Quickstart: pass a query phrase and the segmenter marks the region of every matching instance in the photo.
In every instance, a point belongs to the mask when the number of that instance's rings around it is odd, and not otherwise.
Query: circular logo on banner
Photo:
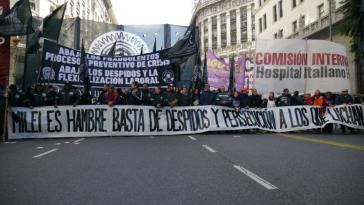
[[[246,65],[246,72],[248,72],[253,71],[255,66],[254,63],[254,59],[248,58],[247,58],[245,63]]]
[[[44,67],[42,70],[42,74],[43,80],[54,80],[55,78],[55,71],[50,67]]]
[[[115,55],[131,56],[135,55],[139,55],[142,48],[144,53],[149,53],[148,47],[146,43],[143,39],[136,35],[128,32],[122,31],[114,31],[103,34],[95,39],[91,44],[89,49],[89,53],[97,55],[108,55],[112,48],[115,43]]]
[[[164,82],[170,84],[168,83],[173,83],[174,79],[174,74],[173,72],[169,70],[165,70],[162,75],[162,78]]]
[[[0,37],[0,45],[4,44],[6,40],[5,39],[4,37]]]

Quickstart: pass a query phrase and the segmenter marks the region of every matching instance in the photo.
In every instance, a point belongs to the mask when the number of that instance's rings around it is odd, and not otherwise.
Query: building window
[[[203,24],[204,29],[203,27],[204,31],[204,49],[205,51],[208,47],[208,37],[209,39],[208,32],[208,21],[206,18],[206,21],[205,19]]]
[[[277,20],[277,7],[275,4],[273,7],[273,22],[276,22]]]
[[[252,18],[251,23],[252,31],[251,36],[252,34],[252,39],[250,40],[254,41],[255,39],[256,32],[255,25],[255,19],[254,12],[250,12],[251,14],[251,20]],[[254,4],[251,4],[251,10],[254,11]]]
[[[227,33],[226,29],[227,31],[226,18],[226,14],[221,14],[220,19],[221,17],[221,44],[222,48],[225,48],[227,45]]]
[[[262,0],[259,0],[259,6],[263,5],[262,4]]]
[[[282,4],[282,0],[281,0],[278,2],[279,12],[279,16],[280,18],[283,17],[283,11]]]
[[[321,18],[324,14],[324,4],[320,4],[318,7],[318,17]]]
[[[297,27],[297,21],[293,21],[292,23],[293,33],[296,33],[298,28]]]
[[[241,36],[241,42],[246,42],[247,40],[247,9],[246,7],[242,7],[240,10],[240,14],[241,30],[240,29]]]
[[[263,17],[263,29],[266,30],[267,26],[266,18],[266,14],[264,14]]]
[[[305,27],[305,15],[301,15],[303,16],[300,16],[300,26],[301,28]]]
[[[213,16],[211,20],[212,24],[212,49],[216,49],[217,47],[217,16],[214,16],[214,18]]]
[[[273,36],[274,39],[277,39],[278,34],[276,33],[274,33]]]
[[[292,0],[292,8],[294,8],[298,5],[297,4],[296,0]]]
[[[259,31],[261,34],[262,30],[262,18],[259,18]]]
[[[280,29],[278,32],[278,38],[283,38],[283,29]]]
[[[236,45],[237,43],[237,30],[236,19],[237,21],[236,16],[236,10],[232,10],[231,12],[230,10],[230,33],[231,41],[231,45]]]
[[[29,2],[31,10],[34,11],[36,11],[36,4],[33,2]]]

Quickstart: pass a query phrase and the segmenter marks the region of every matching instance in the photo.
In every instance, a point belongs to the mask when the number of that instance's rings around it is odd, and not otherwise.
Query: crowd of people
[[[50,85],[47,86],[38,84],[22,93],[15,85],[10,85],[7,93],[1,88],[1,101],[8,99],[9,106],[34,108],[33,107],[47,106],[72,105],[70,106],[97,104],[113,106],[116,105],[137,105],[154,106],[158,108],[166,106],[174,107],[179,106],[216,105],[231,107],[235,109],[256,108],[268,108],[285,106],[308,105],[314,105],[323,107],[347,104],[364,104],[363,96],[352,97],[348,92],[345,88],[340,94],[334,94],[329,92],[321,93],[318,89],[313,95],[306,93],[301,96],[297,90],[291,95],[288,89],[284,89],[280,96],[276,97],[274,92],[270,92],[268,96],[264,97],[258,93],[256,89],[244,89],[240,91],[229,92],[225,90],[225,87],[221,87],[216,91],[212,91],[209,85],[205,85],[204,89],[201,92],[198,88],[190,89],[186,86],[180,87],[170,84],[165,91],[160,86],[150,89],[146,83],[140,87],[138,83],[134,82],[129,89],[123,88],[117,88],[112,85],[104,85],[102,91],[99,95],[97,100],[93,102],[90,92],[82,89],[77,89],[67,82],[60,91]],[[325,127],[327,132],[332,132],[332,125]],[[342,126],[343,133],[347,127]],[[351,128],[350,132],[355,132]]]

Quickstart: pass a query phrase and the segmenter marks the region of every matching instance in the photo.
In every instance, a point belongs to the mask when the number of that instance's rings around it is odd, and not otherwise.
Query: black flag
[[[156,43],[157,40],[155,36],[153,48],[153,53],[155,53],[157,49],[156,46],[157,48]]]
[[[116,46],[117,42],[116,40],[110,49],[107,55],[109,57],[115,56],[116,50]]]
[[[80,80],[84,81],[83,82],[83,86],[84,85],[85,92],[89,92],[91,88],[90,84],[90,80],[88,71],[87,60],[87,55],[85,51],[83,40],[82,41],[81,47],[80,68],[79,66]]]
[[[30,8],[29,0],[19,0],[12,8],[12,9],[2,15],[0,15],[0,36],[9,36],[26,35],[35,31],[32,28],[32,16]]]
[[[42,37],[50,39],[52,39],[58,42],[59,35],[61,28],[65,11],[67,2],[53,11],[51,14],[44,18],[42,24],[38,27],[36,31],[27,43],[28,43],[27,48],[27,52],[30,53],[36,52],[40,47],[39,42],[39,38]]]
[[[202,84],[204,87],[207,83],[208,85],[208,76],[207,61],[207,55],[205,50],[204,61],[203,69],[202,78]]]
[[[193,18],[183,37],[175,43],[175,45],[170,48],[165,50],[161,57],[165,58],[170,59],[175,62],[181,63],[187,60],[189,58],[185,58],[193,55],[198,52],[197,39],[196,18]]]
[[[234,92],[235,90],[235,65],[234,54],[230,60],[230,69],[229,84],[229,92]]]
[[[140,55],[143,55],[143,45],[142,45],[140,53]]]

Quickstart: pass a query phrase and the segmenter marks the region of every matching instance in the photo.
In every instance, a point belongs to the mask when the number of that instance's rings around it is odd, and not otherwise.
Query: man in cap
[[[152,105],[156,107],[156,108],[160,108],[164,106],[165,100],[161,92],[161,87],[159,86],[158,85],[155,89],[154,93],[151,97],[151,101]]]
[[[351,105],[353,103],[353,99],[348,93],[348,89],[343,89],[340,95],[337,96],[335,100],[335,104],[338,105]],[[353,135],[355,132],[353,128],[348,127],[344,125],[341,125],[341,129],[343,134],[347,133],[346,132],[346,128],[348,128]]]
[[[278,98],[277,102],[277,106],[279,107],[286,106],[290,106],[292,104],[291,99],[291,94],[290,94],[288,89],[286,87],[283,91],[283,92],[279,98]]]
[[[29,105],[31,108],[34,107],[40,107],[45,105],[46,98],[46,94],[43,90],[43,86],[40,84],[36,84],[35,87],[34,91],[31,92],[28,97],[29,97]]]
[[[178,93],[175,92],[175,88],[174,84],[169,84],[167,90],[163,93],[164,97],[164,98],[166,102],[165,104],[171,107],[173,107],[177,105],[178,105]]]

